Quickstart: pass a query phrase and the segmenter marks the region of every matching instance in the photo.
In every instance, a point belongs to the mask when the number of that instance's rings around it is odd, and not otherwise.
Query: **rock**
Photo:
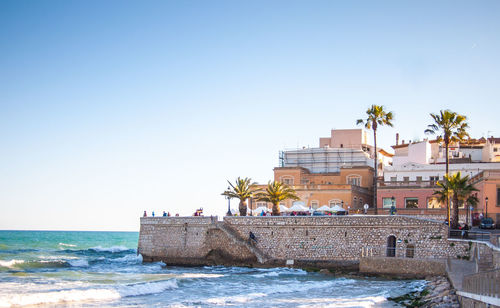
[[[321,269],[319,272],[319,273],[328,275],[332,275],[334,273],[332,273],[327,269]]]

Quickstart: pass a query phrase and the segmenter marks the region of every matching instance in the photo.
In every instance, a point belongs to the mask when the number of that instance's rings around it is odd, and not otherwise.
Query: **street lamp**
[[[395,206],[395,198],[393,195],[391,198],[391,204],[390,215],[394,215],[396,209]]]
[[[486,211],[485,218],[489,217],[488,216],[488,197],[486,197],[485,200],[486,203],[485,210]]]
[[[232,214],[230,208],[230,196],[227,195],[226,197],[228,201],[228,213],[227,211],[226,216],[232,216]],[[231,189],[232,188],[228,186],[227,190],[230,191]]]

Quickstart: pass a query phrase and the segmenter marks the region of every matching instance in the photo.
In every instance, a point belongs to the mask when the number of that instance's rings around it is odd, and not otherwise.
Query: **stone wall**
[[[373,258],[361,258],[360,261],[359,270],[361,273],[374,274],[381,274],[394,275],[402,277],[412,277],[424,278],[428,276],[435,276],[433,275],[444,276],[446,273],[446,264],[441,260],[436,260],[405,258],[379,257]]]
[[[447,228],[444,224],[430,220],[401,216],[376,216],[364,215],[357,216],[237,217],[225,217],[223,222],[217,222],[216,218],[202,217],[151,217],[141,218],[141,225],[138,250],[143,256],[145,261],[161,260],[169,264],[192,265],[208,264],[249,265],[259,265],[266,266],[292,264],[302,266],[314,265],[331,266],[358,264],[361,257],[385,257],[387,253],[388,236],[394,236],[396,244],[395,257],[440,258],[463,256],[470,254],[468,242],[448,242],[447,237]],[[265,255],[265,264],[257,264],[255,250]],[[256,241],[249,241],[250,231],[255,235]]]

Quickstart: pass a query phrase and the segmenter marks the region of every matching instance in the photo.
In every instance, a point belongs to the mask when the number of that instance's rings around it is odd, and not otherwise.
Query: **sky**
[[[173,1],[52,1],[0,0],[0,229],[61,230],[139,230],[139,217],[144,210],[189,215],[202,206],[206,215],[223,215],[227,210],[227,202],[221,194],[237,176],[250,177],[261,184],[271,180],[280,150],[305,146],[317,147],[319,137],[328,137],[331,129],[356,128],[356,119],[363,118],[370,104],[383,105],[395,114],[394,128],[382,127],[378,133],[379,145],[390,151],[397,131],[405,141],[425,138],[424,130],[431,121],[429,114],[447,108],[468,116],[471,137],[500,136],[498,117],[500,113],[500,1]]]

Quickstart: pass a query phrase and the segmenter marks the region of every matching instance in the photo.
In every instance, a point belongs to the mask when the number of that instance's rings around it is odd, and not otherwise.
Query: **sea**
[[[216,307],[224,306],[245,307],[397,307],[388,298],[423,289],[427,283],[423,280],[393,280],[369,277],[358,278],[335,276],[289,268],[256,268],[215,266],[193,267],[177,267],[162,263],[143,263],[141,256],[137,254],[138,232],[18,231],[0,231],[0,307],[36,306],[49,307]]]

